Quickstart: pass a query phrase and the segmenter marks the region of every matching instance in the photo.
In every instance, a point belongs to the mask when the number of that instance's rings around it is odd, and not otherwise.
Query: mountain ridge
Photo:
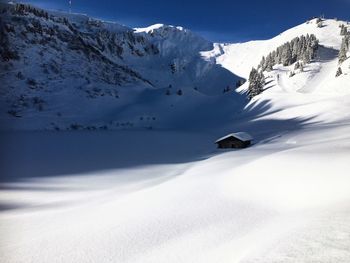
[[[322,27],[318,27],[315,19],[292,28],[269,40],[252,41],[236,44],[227,44],[213,43],[182,27],[158,24],[143,28],[130,28],[111,22],[106,22],[83,15],[48,11],[28,5],[2,4],[3,18],[1,24],[4,32],[9,40],[2,52],[3,56],[8,57],[2,67],[0,78],[6,86],[2,93],[2,105],[0,109],[1,129],[47,129],[51,130],[84,129],[135,129],[144,128],[173,129],[192,125],[210,128],[230,122],[231,117],[244,110],[247,100],[245,94],[248,88],[248,83],[241,85],[248,76],[251,67],[257,67],[261,57],[265,56],[279,45],[304,34],[314,34],[320,39],[321,53],[332,58],[319,57],[308,66],[309,71],[298,74],[292,79],[281,78],[287,84],[277,90],[278,95],[283,90],[312,90],[304,88],[328,60],[336,61],[336,51],[340,48],[341,38],[337,28],[346,21],[324,20]],[[276,79],[279,72],[293,72],[292,67],[277,67],[274,71],[264,76],[278,86]],[[345,85],[348,75],[347,59],[344,63],[344,73],[339,78],[328,81]],[[335,75],[336,67],[335,62],[329,68]],[[347,94],[347,88],[342,88],[341,94]],[[294,80],[298,80],[298,84],[289,84]],[[267,94],[277,88],[273,88],[266,92]],[[9,49],[17,49],[12,54]],[[330,48],[336,50],[330,53]]]

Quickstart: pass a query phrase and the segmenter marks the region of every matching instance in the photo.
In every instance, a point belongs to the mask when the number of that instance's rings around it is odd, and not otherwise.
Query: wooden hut
[[[245,148],[252,144],[251,143],[253,139],[252,136],[245,132],[235,132],[237,133],[232,133],[225,136],[219,139],[215,142],[218,146],[218,148]]]

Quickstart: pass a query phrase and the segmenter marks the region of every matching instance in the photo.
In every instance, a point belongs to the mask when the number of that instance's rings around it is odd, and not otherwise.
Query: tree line
[[[263,72],[266,71],[272,71],[274,66],[280,64],[284,66],[289,66],[296,63],[296,68],[302,68],[302,65],[310,63],[316,56],[319,45],[319,41],[314,34],[308,34],[305,36],[303,35],[299,37],[296,37],[290,41],[285,43],[277,48],[277,49],[269,53],[266,57],[263,56],[257,68],[258,69],[252,68],[249,77],[249,81],[248,96],[250,99],[262,92],[265,85],[265,78]]]
[[[343,73],[341,68],[340,65],[348,58],[347,55],[348,51],[349,53],[350,45],[350,32],[348,32],[347,27],[343,24],[341,25],[340,26],[340,35],[343,36],[341,45],[338,56],[338,60],[339,66],[336,73],[336,77],[340,76]]]
[[[293,39],[289,42],[287,42],[280,46],[275,50],[271,52],[265,58],[263,55],[261,62],[259,63],[258,70],[259,68],[263,71],[273,71],[273,66],[279,64],[283,64],[283,66],[288,66],[293,64],[298,61],[302,61],[306,64],[310,63],[312,59],[315,58],[318,47],[319,42],[314,34],[307,34],[306,36],[302,35]]]

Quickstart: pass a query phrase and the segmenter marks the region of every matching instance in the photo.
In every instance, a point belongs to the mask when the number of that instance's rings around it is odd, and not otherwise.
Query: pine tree
[[[237,81],[235,87],[236,85],[236,89],[237,88],[244,84],[245,82],[245,80],[241,79]]]
[[[343,36],[341,47],[339,52],[338,59],[339,63],[340,63],[344,62],[347,58],[347,53],[349,49],[350,36],[349,38],[349,36],[345,36],[344,38]]]
[[[291,64],[292,60],[292,53],[289,42],[287,42],[283,47],[282,56],[282,60],[283,66],[287,66]]]
[[[273,53],[269,53],[269,54],[266,59],[265,63],[266,69],[264,70],[271,71],[273,70],[273,65],[274,67],[275,62],[273,58],[273,54],[272,56]]]
[[[260,67],[262,71],[265,71],[266,67],[266,61],[265,56],[263,56],[261,61],[258,67],[259,69]]]
[[[306,36],[302,35],[293,39],[289,42],[287,42],[280,46],[275,50],[271,52],[265,57],[263,57],[258,66],[258,70],[265,71],[272,71],[274,65],[282,63],[285,66],[289,66],[298,61],[301,61],[306,64],[316,57],[316,53],[318,49],[319,43],[315,35],[311,33],[311,35],[307,34]],[[296,69],[300,68],[299,64],[295,65]],[[345,42],[349,44],[349,41]]]
[[[295,61],[296,61],[298,57],[298,53],[299,49],[298,51],[299,47],[298,49],[299,43],[299,38],[297,37],[298,38],[294,38],[291,43],[293,44],[291,44],[292,48],[292,60]]]
[[[341,28],[340,35],[343,36],[347,35],[348,31],[347,33],[347,29],[343,23],[341,26]]]
[[[228,85],[225,89],[224,87],[223,93],[226,93],[230,91],[230,87]]]
[[[339,66],[338,69],[336,73],[336,77],[340,76],[342,74],[342,70]]]
[[[252,68],[252,69],[249,76],[249,81],[248,96],[250,99],[259,94],[263,91],[263,88],[265,84],[265,79],[262,71],[259,72],[259,71],[254,68]]]
[[[307,64],[310,63],[314,56],[314,53],[312,47],[308,46],[305,52],[303,57],[303,61]]]
[[[176,71],[176,64],[175,63],[171,63],[170,66],[170,68],[173,75]]]
[[[345,45],[342,45],[339,52],[338,58],[339,64],[340,64],[346,60],[347,56],[346,57],[346,52]]]
[[[257,90],[257,79],[258,71],[254,68],[253,67],[249,75],[249,80],[248,95],[250,99],[259,94]]]

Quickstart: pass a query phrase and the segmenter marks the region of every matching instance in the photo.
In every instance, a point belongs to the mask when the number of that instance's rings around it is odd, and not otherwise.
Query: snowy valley
[[[271,39],[238,43],[212,43],[184,28],[159,24],[144,28],[133,29],[114,23],[102,21],[83,15],[43,10],[34,7],[1,3],[1,68],[0,123],[1,127],[0,226],[0,257],[2,262],[236,262],[244,263],[281,262],[350,262],[350,59],[349,22],[316,18],[294,27]],[[259,65],[263,57],[296,38],[312,35],[317,39],[317,46],[307,62],[300,60],[273,64],[270,69]],[[253,145],[245,149],[216,150],[215,139],[233,131],[246,131],[254,137]],[[258,92],[250,96],[253,82],[250,76],[253,66],[264,81]]]

